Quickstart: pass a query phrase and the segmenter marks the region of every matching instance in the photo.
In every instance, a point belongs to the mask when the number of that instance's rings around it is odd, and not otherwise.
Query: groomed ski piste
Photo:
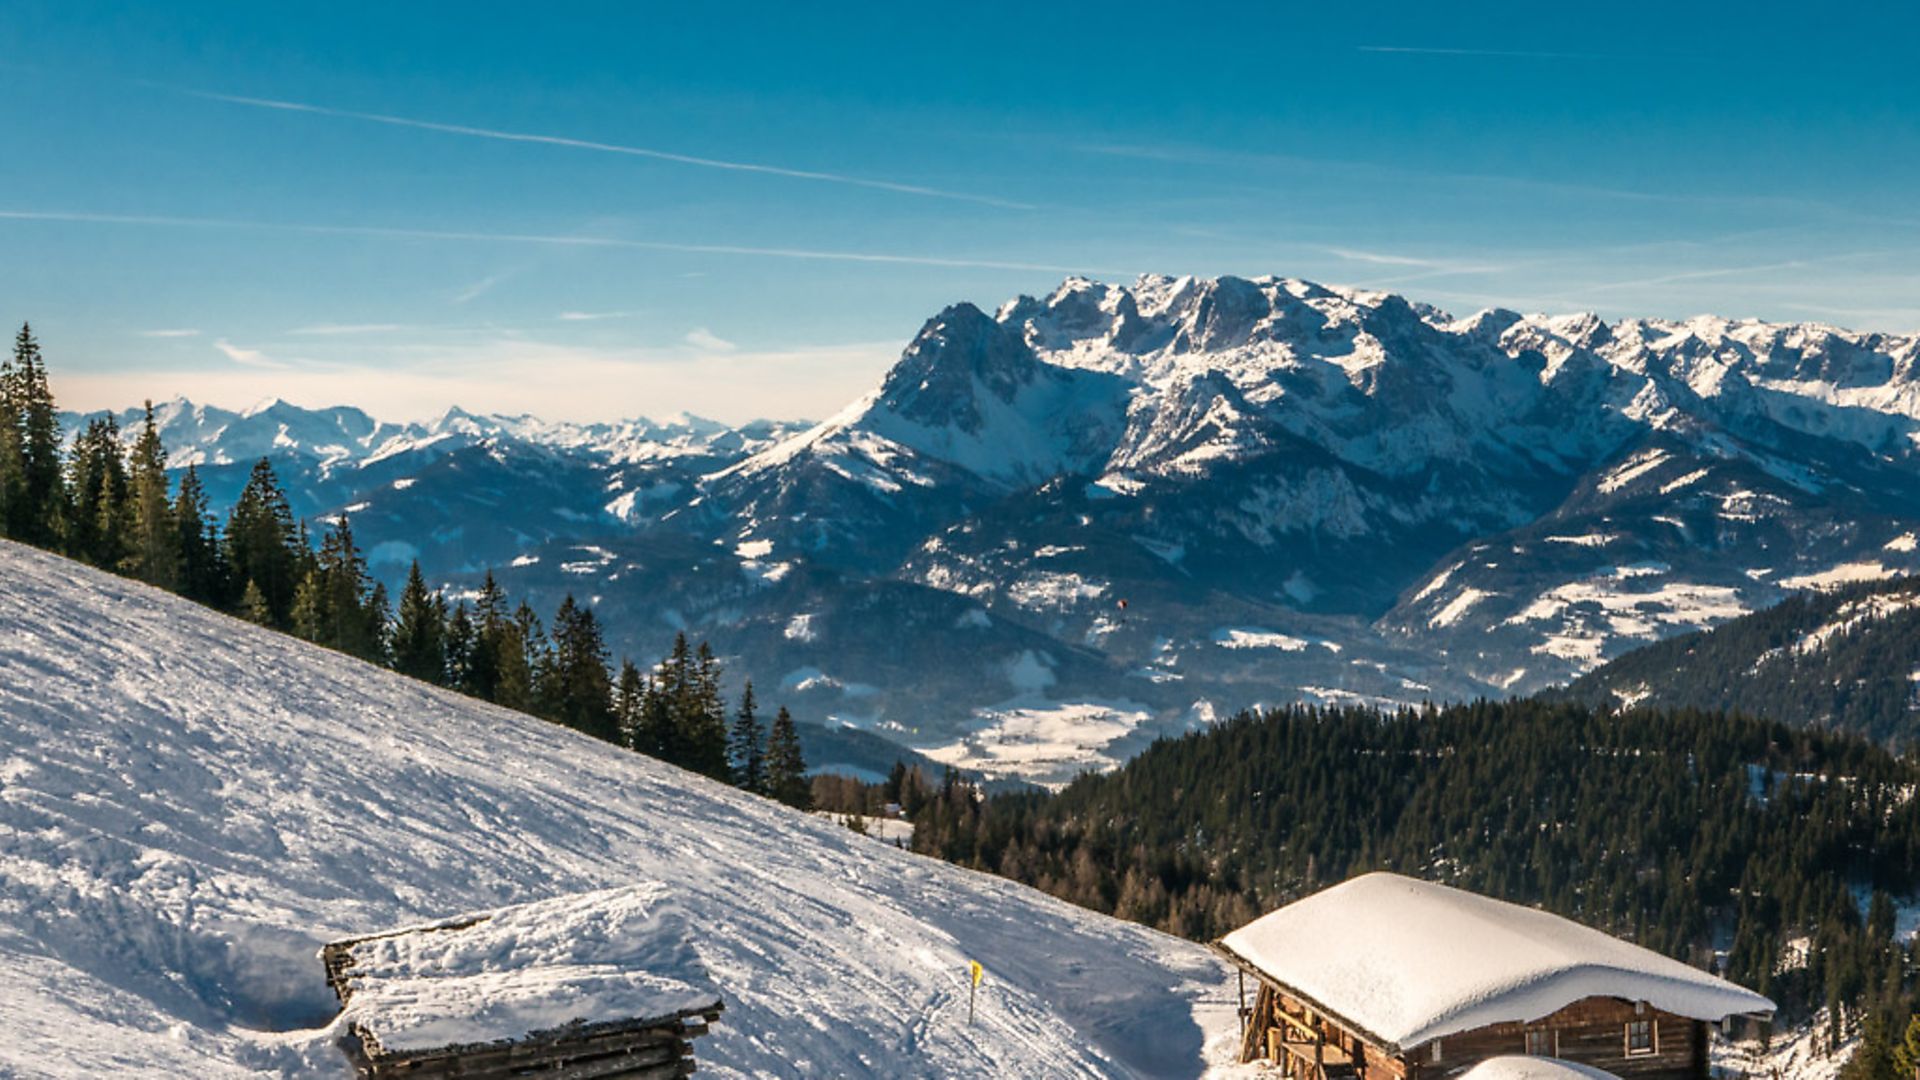
[[[1229,1071],[1237,1037],[1231,975],[1201,946],[1061,903],[1028,888],[922,857],[540,721],[438,690],[56,557],[0,542],[0,1076],[346,1076],[336,1004],[315,951],[326,941],[591,890],[651,884],[686,926],[680,965],[711,982],[725,1000],[726,1014],[696,1048],[702,1076],[1188,1076]],[[968,961],[986,968],[973,1026],[967,1025]]]

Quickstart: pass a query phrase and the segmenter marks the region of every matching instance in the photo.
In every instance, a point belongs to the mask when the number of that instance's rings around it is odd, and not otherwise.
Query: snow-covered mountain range
[[[404,436],[404,454],[365,417],[308,414],[321,433],[288,437],[314,447],[366,447],[332,458],[315,451],[307,506],[353,512],[389,561],[416,553],[444,581],[506,563],[509,586],[556,603],[563,589],[593,597],[634,654],[648,656],[681,626],[708,638],[803,715],[878,731],[952,762],[1051,779],[1126,755],[1152,737],[1254,702],[1443,699],[1530,690],[1568,679],[1631,647],[1769,605],[1794,589],[1902,573],[1919,564],[1920,338],[1714,318],[1673,322],[1485,311],[1462,319],[1392,295],[1279,279],[1144,277],[1125,287],[1072,278],[1045,298],[1019,297],[992,313],[961,303],[932,318],[873,392],[818,426],[566,428],[457,416]]]
[[[529,547],[555,538],[580,541],[629,531],[660,507],[682,501],[698,478],[776,442],[802,425],[764,421],[735,428],[688,415],[610,424],[547,423],[528,416],[476,415],[454,407],[429,423],[384,423],[353,407],[306,409],[275,399],[239,412],[177,399],[154,406],[156,422],[175,468],[196,467],[217,510],[231,504],[258,458],[269,457],[303,519],[349,511],[376,568],[389,577],[403,575],[412,557],[448,576],[506,564]],[[129,442],[143,423],[140,409],[128,409],[114,417]],[[101,414],[64,414],[68,431]]]
[[[1232,1057],[1238,1041],[1230,975],[1202,946],[1069,905],[1003,879],[959,869],[562,728],[427,686],[51,555],[0,541],[0,967],[0,1074],[11,1076],[350,1076],[336,1041],[344,1034],[317,950],[322,942],[495,907],[626,885],[675,915],[674,967],[719,990],[727,1011],[697,1049],[701,1076],[1195,1076]],[[975,1022],[966,1022],[970,960],[985,966]]]

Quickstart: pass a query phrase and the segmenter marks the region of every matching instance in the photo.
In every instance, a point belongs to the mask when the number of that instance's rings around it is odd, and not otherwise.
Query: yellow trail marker
[[[969,961],[971,980],[969,995],[969,1017],[968,1021],[970,1028],[973,1023],[976,992],[983,977],[984,969],[978,961]]]

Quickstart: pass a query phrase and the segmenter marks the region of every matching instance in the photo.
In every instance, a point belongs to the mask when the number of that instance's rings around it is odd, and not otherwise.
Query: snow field
[[[726,999],[725,1017],[697,1047],[703,1074],[722,1076],[1195,1076],[1232,1053],[1231,980],[1203,947],[1075,908],[1009,882],[953,868],[539,721],[471,701],[211,613],[168,595],[17,546],[0,544],[0,934],[1,1075],[342,1075],[345,1061],[332,1046],[333,1003],[314,951],[321,943],[471,911],[621,885],[661,882],[688,919],[688,970],[704,974]],[[964,1027],[967,961],[986,966],[976,1026]]]

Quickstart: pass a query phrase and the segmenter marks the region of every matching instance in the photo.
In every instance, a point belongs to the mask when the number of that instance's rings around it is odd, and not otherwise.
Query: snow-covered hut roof
[[[327,946],[328,976],[345,1007],[342,1018],[383,1054],[421,1054],[508,1042],[582,1026],[650,1026],[719,1012],[722,1003],[686,940],[687,919],[660,882],[650,882],[552,899],[457,917]]]
[[[1270,913],[1223,937],[1218,947],[1236,962],[1259,973],[1349,1028],[1395,1051],[1409,1050],[1437,1038],[1497,1023],[1535,1021],[1585,998],[1600,996],[1642,1001],[1669,1013],[1715,1023],[1733,1015],[1771,1013],[1777,1007],[1769,999],[1691,966],[1551,914],[1433,883],[1382,872],[1359,876]]]
[[[1486,1059],[1462,1074],[1459,1080],[1619,1080],[1616,1074],[1591,1066],[1555,1058],[1538,1056],[1507,1055]]]

